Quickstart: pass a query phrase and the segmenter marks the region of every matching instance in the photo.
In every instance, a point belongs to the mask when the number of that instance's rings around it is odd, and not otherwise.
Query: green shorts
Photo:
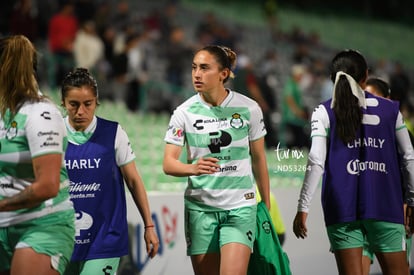
[[[74,210],[68,210],[55,213],[42,217],[17,224],[12,226],[0,228],[0,271],[10,270],[11,260],[15,249],[30,247],[38,253],[51,256],[51,266],[62,274],[70,260],[73,251],[75,231],[74,220]]]
[[[371,265],[372,264],[374,260],[374,256],[375,256],[373,251],[371,250],[369,246],[369,242],[366,240],[364,241],[363,252],[363,256],[364,256],[368,257],[371,261]]]
[[[363,256],[369,257],[371,261],[371,265],[373,263],[374,259],[374,252],[370,249],[368,241],[365,241],[364,243],[363,252]],[[411,252],[412,240],[412,236],[406,238],[407,261],[410,266],[411,258]]]
[[[229,243],[240,243],[245,245],[252,249],[254,241],[256,229],[256,219],[257,205],[249,207],[245,207],[229,210],[210,212],[205,212],[197,210],[185,209],[185,233],[187,245],[187,255],[195,255],[211,253],[219,253],[222,246]]]
[[[327,227],[328,236],[332,251],[340,249],[344,249],[362,247],[368,247],[373,253],[378,252],[398,252],[406,250],[406,241],[404,225],[400,224],[368,219],[370,220],[364,220],[352,222],[336,224]]]
[[[83,275],[98,274],[113,275],[117,272],[120,260],[120,257],[112,258],[95,259],[91,260],[83,261],[70,262],[64,274],[65,275]]]

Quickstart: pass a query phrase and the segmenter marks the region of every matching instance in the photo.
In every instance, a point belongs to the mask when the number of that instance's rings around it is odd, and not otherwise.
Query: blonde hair
[[[12,114],[16,114],[21,105],[27,101],[39,101],[41,97],[35,75],[37,60],[37,53],[35,48],[28,38],[22,35],[16,35],[0,39],[0,112],[3,117],[8,108]]]

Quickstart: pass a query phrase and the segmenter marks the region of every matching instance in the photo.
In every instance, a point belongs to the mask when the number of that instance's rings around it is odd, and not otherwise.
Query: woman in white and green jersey
[[[53,275],[62,274],[72,254],[75,233],[74,220],[74,209],[69,197],[67,172],[63,162],[67,141],[65,124],[57,107],[40,93],[35,76],[36,68],[36,50],[30,41],[22,35],[0,38],[0,274],[32,274]]]
[[[166,143],[164,155],[163,168],[166,174],[182,177],[188,177],[188,183],[185,193],[185,230],[187,246],[187,254],[191,256],[192,263],[195,274],[246,274],[256,230],[256,203],[255,184],[257,184],[261,197],[269,209],[269,180],[264,147],[264,138],[266,130],[261,109],[255,101],[239,93],[225,88],[224,84],[229,78],[234,76],[232,72],[236,61],[236,54],[229,48],[210,44],[195,53],[192,64],[192,80],[196,94],[177,107],[171,118],[165,138]],[[180,162],[179,157],[185,145],[187,150],[187,163]]]

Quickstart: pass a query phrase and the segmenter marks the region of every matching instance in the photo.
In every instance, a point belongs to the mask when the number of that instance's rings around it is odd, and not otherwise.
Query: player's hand
[[[306,221],[308,214],[309,213],[301,212],[297,212],[293,224],[293,231],[296,237],[299,238],[303,238],[303,239],[307,237],[307,232]]]
[[[194,174],[197,175],[208,174],[212,174],[217,172],[220,171],[220,166],[218,163],[219,160],[216,158],[211,157],[207,157],[205,158],[200,158],[195,165],[195,170]]]
[[[152,228],[146,228],[144,234],[144,239],[146,244],[146,248],[148,256],[151,258],[156,257],[154,256],[158,253],[159,245],[159,240],[154,227],[150,227]]]

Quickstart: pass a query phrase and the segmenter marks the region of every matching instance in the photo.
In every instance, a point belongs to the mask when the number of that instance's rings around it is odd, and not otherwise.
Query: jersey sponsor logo
[[[113,267],[108,265],[106,267],[102,269],[102,270],[104,274],[105,275],[110,275],[112,270],[113,270]]]
[[[75,217],[75,224],[76,232],[75,236],[77,237],[81,236],[80,235],[81,230],[87,230],[91,228],[93,224],[93,219],[91,215],[83,211],[78,211],[80,212],[76,212]],[[87,241],[86,240],[82,240],[81,239],[82,243],[87,243]]]
[[[192,126],[197,130],[203,130],[204,128],[203,124],[216,123],[218,124],[217,128],[224,128],[228,127],[228,122],[227,118],[209,118],[211,119],[207,119],[201,120],[203,119],[197,119]]]
[[[50,112],[48,111],[44,111],[40,116],[47,120],[51,120]]]
[[[243,119],[242,119],[240,114],[236,113],[235,112],[232,116],[231,121],[230,119],[230,124],[232,128],[238,129],[243,127],[244,123]]]
[[[208,145],[208,149],[209,147],[211,153],[220,153],[222,147],[228,146],[231,143],[232,139],[231,135],[228,133],[224,131],[219,131],[217,132],[213,132],[209,133],[210,139],[210,144]]]
[[[65,161],[65,165],[68,170],[77,169],[96,169],[100,168],[100,163],[101,159],[99,157],[98,159],[94,158],[92,159],[76,159],[70,160],[72,159],[66,159]]]
[[[40,148],[52,146],[55,146],[56,147],[60,145],[60,143],[55,141],[47,141],[43,142],[40,146]]]
[[[245,194],[244,195],[245,199],[248,200],[255,199],[255,193],[254,192],[250,192]]]
[[[370,148],[383,148],[383,147],[385,140],[385,139],[376,138],[368,137],[363,137],[365,138],[360,138],[356,139],[353,141],[348,143],[347,146],[349,148],[372,147]]]
[[[206,123],[213,123],[227,121],[227,118],[209,118],[211,119],[206,119],[201,122],[208,124]]]
[[[194,128],[198,130],[203,130],[204,128],[204,126],[198,124],[204,123],[203,122],[203,120],[199,119],[195,121],[193,125]]]
[[[228,161],[231,160],[231,156],[225,155],[227,156],[213,156],[219,160],[224,160]]]
[[[373,161],[361,161],[358,159],[353,159],[348,162],[346,168],[348,173],[352,175],[359,175],[360,172],[363,172],[368,170],[373,171],[381,172],[387,174],[386,165],[387,164]]]
[[[312,120],[311,123],[311,131],[313,132],[319,130],[318,124],[319,122],[319,120]]]
[[[39,131],[37,134],[38,137],[44,137],[47,139],[39,146],[41,147],[58,146],[60,146],[60,142],[55,140],[54,138],[57,137],[59,137],[59,133],[58,132],[50,131],[47,132]]]
[[[45,141],[44,143],[40,145],[41,148],[45,147],[54,146],[59,146],[60,144],[60,143],[53,141]]]
[[[45,132],[41,131],[37,133],[37,136],[40,137],[46,136],[49,137],[55,136],[59,136],[59,133],[58,132],[50,131]]]
[[[95,192],[100,191],[100,188],[101,184],[97,183],[84,184],[81,182],[76,183],[71,181],[70,180],[70,184],[69,191],[70,193],[81,192]]]
[[[228,166],[220,167],[220,172],[235,171],[237,171],[237,166],[235,165],[231,166]]]
[[[12,183],[0,183],[0,188],[5,189],[12,189],[14,188],[14,184]]]
[[[250,231],[246,232],[246,235],[249,241],[253,241],[253,237],[252,239],[253,234],[252,231],[248,230]]]

